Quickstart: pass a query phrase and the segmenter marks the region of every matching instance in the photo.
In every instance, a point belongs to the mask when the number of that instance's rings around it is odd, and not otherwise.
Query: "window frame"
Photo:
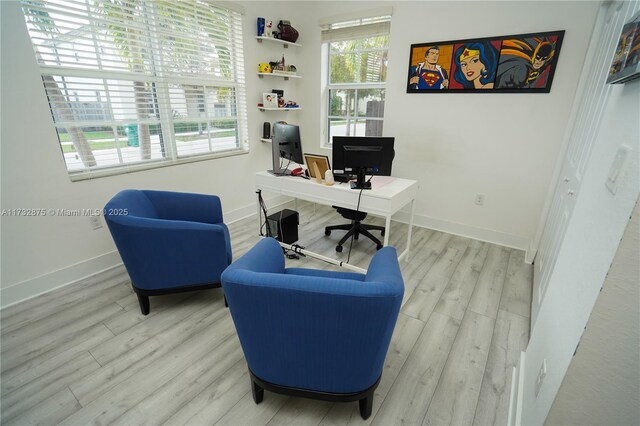
[[[218,4],[211,5],[221,10],[228,18],[228,26],[224,29],[229,41],[228,49],[231,78],[226,79],[201,73],[191,76],[177,75],[162,63],[161,53],[156,51],[147,58],[151,64],[149,72],[139,72],[116,69],[104,69],[101,63],[105,54],[105,47],[96,45],[88,54],[96,57],[96,65],[89,69],[71,64],[70,59],[59,65],[50,65],[51,60],[38,60],[38,47],[29,28],[28,2],[22,1],[21,7],[29,32],[29,37],[35,52],[39,72],[43,78],[43,88],[47,97],[58,144],[68,176],[75,181],[122,174],[249,153],[243,46],[243,11],[236,8]],[[105,98],[95,97],[108,108],[110,116],[102,120],[82,120],[65,121],[56,117],[57,111],[47,90],[46,75],[58,80],[62,78],[95,79],[97,86],[104,87]],[[69,169],[59,130],[73,128],[101,127],[110,128],[114,135],[117,164],[89,166],[84,164],[79,170]],[[177,140],[180,134],[173,125],[187,123],[207,123],[207,129],[212,121],[235,120],[235,147],[215,150],[211,133],[207,130],[208,152],[190,154],[180,153]],[[120,149],[126,147],[127,139],[120,136],[120,128],[141,123],[158,124],[162,151],[161,157],[128,162],[122,158]],[[114,86],[108,84],[109,80],[130,84],[141,82],[149,84],[148,92],[153,94],[153,109],[155,117],[150,112],[148,117],[116,118],[113,110],[133,105],[127,97],[126,104],[112,100],[109,94]],[[171,85],[181,87],[185,85],[202,87],[202,93],[195,94],[196,104],[191,105],[189,100],[185,100],[184,107],[194,107],[199,111],[196,116],[188,116],[178,119],[173,116]],[[233,90],[233,98],[228,111],[232,115],[216,116],[215,100],[207,101],[208,91],[226,88]],[[150,47],[156,47],[159,39],[154,26],[147,21],[141,30]],[[152,21],[156,18],[155,5],[151,2],[142,6],[143,14]],[[61,92],[66,102],[72,101],[73,92],[63,88]],[[87,31],[86,36],[95,39],[103,34],[98,31]],[[35,10],[53,7],[45,1],[43,6],[33,6]],[[96,17],[87,14],[85,18],[91,26]],[[92,83],[82,83],[78,80],[74,84],[87,84],[89,91]],[[182,33],[175,31],[176,37],[182,37]],[[208,19],[205,24],[214,22]],[[85,51],[75,51],[81,54]],[[129,97],[128,91],[124,96]]]
[[[355,90],[356,102],[358,90],[381,89],[385,91],[386,98],[387,81],[379,82],[331,83],[331,60],[335,53],[332,54],[331,47],[332,40],[321,41],[321,121],[320,132],[321,138],[320,147],[328,149],[332,149],[331,134],[331,119],[344,119],[346,117],[331,115],[331,98],[330,94],[332,90]],[[391,18],[390,13],[383,16],[366,17],[337,20],[332,23],[324,24],[324,31],[334,28],[339,31],[372,23],[386,22],[390,24]],[[349,115],[349,108],[347,108],[347,125],[349,126],[350,121],[367,120],[380,121],[384,124],[384,111],[382,117],[358,117],[356,104],[355,115],[352,119]],[[388,58],[389,42],[385,48],[376,48],[356,49],[347,53],[352,54],[374,52],[386,52]],[[352,40],[363,39],[374,37],[373,34],[349,38]],[[360,62],[355,74],[360,76]],[[389,36],[390,30],[383,35]]]

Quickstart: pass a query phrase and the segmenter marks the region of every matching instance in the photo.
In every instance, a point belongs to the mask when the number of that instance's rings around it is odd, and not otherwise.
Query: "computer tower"
[[[267,217],[269,235],[286,244],[294,244],[298,239],[298,233],[299,215],[297,211],[286,209],[272,214]]]

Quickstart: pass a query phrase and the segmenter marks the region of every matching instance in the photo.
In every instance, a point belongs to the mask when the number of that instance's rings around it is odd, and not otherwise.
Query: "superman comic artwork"
[[[407,85],[407,93],[458,93],[471,92],[494,93],[517,93],[526,92],[549,93],[562,42],[564,31],[549,32],[492,37],[416,44],[411,45]]]
[[[416,64],[410,67],[409,84],[410,88],[417,90],[440,90],[447,89],[449,84],[449,75],[453,45],[429,45],[431,46],[418,47],[412,50],[412,63]]]

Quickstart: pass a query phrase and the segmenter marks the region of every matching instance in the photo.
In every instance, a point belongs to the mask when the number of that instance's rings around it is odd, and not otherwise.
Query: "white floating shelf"
[[[263,40],[267,41],[272,42],[280,43],[284,45],[284,48],[288,48],[290,46],[294,46],[299,47],[303,46],[301,44],[289,42],[287,41],[274,38],[270,37],[258,36],[256,38],[259,43],[262,43]]]
[[[273,77],[280,77],[286,79],[284,80],[288,80],[290,78],[294,78],[298,79],[303,77],[296,75],[292,75],[273,73],[257,73],[260,78],[263,78],[264,76]]]
[[[291,108],[268,108],[260,107],[260,106],[257,108],[263,111],[292,111],[299,110],[303,109],[301,107]]]
[[[262,138],[260,138],[260,141],[266,143],[272,143],[272,139]]]

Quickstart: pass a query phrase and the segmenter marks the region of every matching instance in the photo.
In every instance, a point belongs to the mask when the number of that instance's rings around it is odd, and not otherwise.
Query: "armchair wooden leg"
[[[258,404],[263,401],[264,393],[264,389],[259,386],[256,382],[252,380],[251,382],[251,386],[253,399],[256,404]]]
[[[142,315],[148,315],[150,311],[150,306],[149,297],[138,294],[137,295]]]
[[[372,412],[372,409],[374,393],[372,392],[370,395],[364,398],[359,400],[359,408],[361,416],[364,420],[367,420],[370,416]]]

